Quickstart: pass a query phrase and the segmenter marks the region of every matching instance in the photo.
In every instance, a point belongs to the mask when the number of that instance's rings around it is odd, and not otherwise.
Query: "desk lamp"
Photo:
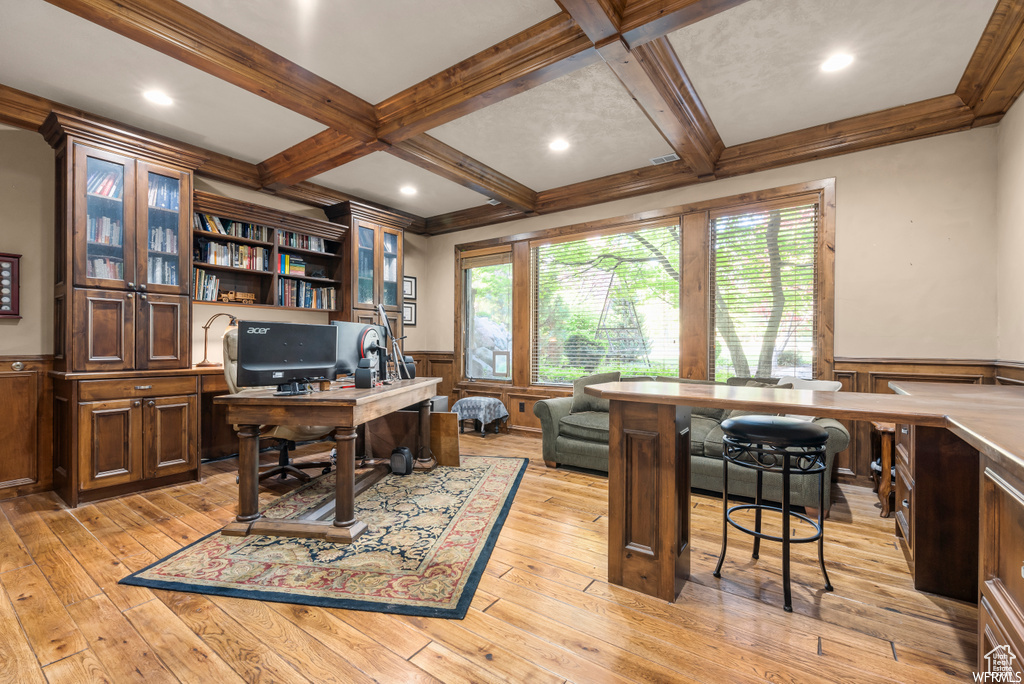
[[[204,357],[202,361],[196,364],[196,367],[214,367],[222,365],[208,360],[208,340],[209,330],[213,322],[218,318],[222,316],[228,316],[230,320],[227,327],[237,326],[237,318],[230,314],[222,312],[212,315],[202,327],[204,331]]]

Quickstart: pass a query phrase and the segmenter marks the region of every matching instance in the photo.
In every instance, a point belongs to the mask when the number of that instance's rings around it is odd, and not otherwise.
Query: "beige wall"
[[[20,285],[20,320],[0,319],[0,355],[28,355],[51,354],[53,345],[53,313],[54,181],[54,153],[38,133],[0,126],[0,252],[22,254]]]
[[[835,355],[849,357],[882,357],[992,359],[996,353],[995,197],[997,129],[987,127],[621,201],[431,238],[409,237],[406,248],[417,257],[407,265],[408,274],[419,276],[419,326],[408,329],[408,350],[452,351],[454,347],[454,244],[617,216],[835,176],[837,197]]]
[[[1020,262],[1024,254],[1024,105],[1015,104],[1001,122],[998,131],[998,145],[997,226],[998,231],[997,258],[998,315],[998,360],[1024,362],[1024,277]]]

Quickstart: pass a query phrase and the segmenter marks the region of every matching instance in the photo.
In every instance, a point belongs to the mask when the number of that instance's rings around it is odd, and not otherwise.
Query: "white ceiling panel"
[[[40,0],[0,0],[0,83],[127,124],[251,162],[259,162],[324,129],[322,125]],[[170,107],[160,107],[141,98],[142,90],[159,87],[176,101]]]
[[[432,216],[485,204],[487,197],[395,157],[385,152],[376,152],[310,179],[311,182],[344,192],[424,217]],[[400,188],[407,185],[417,188],[416,196],[402,195]]]
[[[752,0],[668,36],[725,144],[728,146],[953,93],[995,6],[995,0]],[[820,71],[821,62],[838,51],[854,55],[854,64],[841,71],[829,73]]]
[[[672,149],[635,103],[609,67],[602,63],[592,65],[431,130],[431,135],[535,190],[539,191],[649,165],[651,158],[671,153]],[[549,149],[549,143],[556,138],[564,139],[571,145],[567,151],[556,152]]]
[[[245,0],[183,0],[183,3],[373,104],[377,103],[561,11],[553,0],[430,0]]]

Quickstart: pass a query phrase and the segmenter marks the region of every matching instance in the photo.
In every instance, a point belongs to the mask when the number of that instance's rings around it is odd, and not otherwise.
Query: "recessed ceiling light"
[[[560,138],[554,140],[549,144],[549,148],[554,151],[563,151],[569,149],[569,143],[565,140]]]
[[[850,65],[854,59],[852,55],[844,53],[838,53],[829,57],[821,66],[822,71],[831,72],[843,69]]]
[[[407,185],[400,188],[400,192],[405,195],[413,195],[417,194],[417,189],[412,186]]]
[[[148,90],[143,93],[143,95],[146,99],[155,104],[166,106],[173,104],[173,99],[168,96],[167,94],[160,90]]]

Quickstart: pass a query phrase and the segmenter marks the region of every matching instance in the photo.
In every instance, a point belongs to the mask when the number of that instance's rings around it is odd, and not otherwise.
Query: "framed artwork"
[[[0,253],[0,318],[20,318],[19,309],[20,260],[21,255]]]
[[[509,369],[510,353],[507,351],[493,351],[493,362],[492,364],[495,377],[509,377]]]
[[[409,326],[415,326],[417,317],[416,304],[411,302],[403,302],[402,318],[403,324]]]
[[[408,276],[403,276],[403,298],[408,299],[415,300],[417,295],[417,281],[416,277]]]

